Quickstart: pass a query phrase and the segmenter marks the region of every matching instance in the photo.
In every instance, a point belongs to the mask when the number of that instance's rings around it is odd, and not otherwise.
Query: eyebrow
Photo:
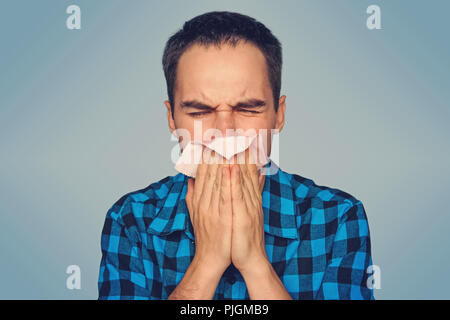
[[[264,100],[253,98],[249,99],[247,99],[239,102],[235,104],[232,108],[256,108],[261,107],[266,105],[266,102]],[[179,105],[183,108],[193,108],[201,110],[214,110],[218,107],[213,107],[202,102],[194,99],[195,100],[182,101]]]

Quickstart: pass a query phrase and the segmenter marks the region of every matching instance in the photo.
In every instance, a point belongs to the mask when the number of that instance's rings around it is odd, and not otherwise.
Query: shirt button
[[[237,281],[233,278],[231,278],[230,281],[231,284],[233,284]]]

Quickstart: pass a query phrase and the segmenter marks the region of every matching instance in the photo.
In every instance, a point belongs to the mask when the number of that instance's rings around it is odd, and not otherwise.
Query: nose
[[[222,136],[231,135],[232,133],[235,129],[235,123],[232,110],[216,110],[216,121],[215,125],[216,129],[221,131],[222,135]]]

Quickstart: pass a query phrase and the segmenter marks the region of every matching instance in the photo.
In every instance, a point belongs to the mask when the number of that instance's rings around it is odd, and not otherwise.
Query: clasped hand
[[[211,268],[223,272],[232,263],[241,273],[264,262],[268,261],[265,249],[264,234],[264,222],[262,206],[262,192],[265,180],[265,175],[260,175],[255,164],[249,161],[250,155],[248,149],[245,153],[245,163],[238,163],[236,155],[233,164],[220,163],[220,156],[211,151],[204,149],[202,157],[203,161],[198,167],[195,180],[189,178],[186,199],[187,205],[194,230],[196,251],[194,259],[197,259]]]

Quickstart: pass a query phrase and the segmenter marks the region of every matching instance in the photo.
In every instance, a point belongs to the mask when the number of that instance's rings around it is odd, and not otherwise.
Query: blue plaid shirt
[[[312,180],[280,170],[275,175],[267,175],[262,196],[266,253],[274,269],[293,299],[374,299],[373,292],[367,285],[368,276],[367,269],[372,264],[370,238],[367,217],[362,203],[349,194],[337,189],[316,185]],[[143,189],[123,195],[107,212],[101,238],[102,255],[98,283],[99,299],[167,299],[183,277],[194,256],[195,248],[193,228],[185,201],[188,177],[180,173],[163,179]],[[245,281],[237,269],[231,264],[222,276],[213,299],[249,299]]]

